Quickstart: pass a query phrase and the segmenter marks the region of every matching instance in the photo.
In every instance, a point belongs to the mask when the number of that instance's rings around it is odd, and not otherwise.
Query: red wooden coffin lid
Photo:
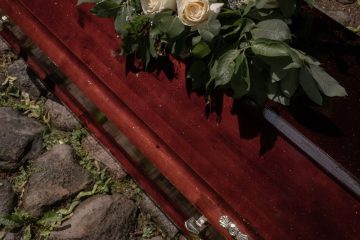
[[[174,72],[178,75],[169,81],[164,73],[125,72],[125,59],[118,56],[119,40],[114,33],[112,20],[96,18],[88,12],[90,5],[76,7],[76,0],[0,0],[0,5],[40,47],[44,49],[59,67],[75,81],[80,87],[118,126],[130,139],[191,202],[207,216],[213,225],[218,225],[219,216],[229,214],[245,233],[256,239],[360,239],[360,204],[356,196],[326,174],[308,155],[285,136],[264,121],[257,123],[258,128],[252,136],[244,137],[249,129],[244,129],[244,116],[231,113],[232,103],[229,97],[224,97],[221,122],[217,123],[215,113],[206,120],[203,99],[195,94],[187,94],[184,64],[175,63]],[[332,100],[326,113],[331,120],[342,132],[336,136],[331,136],[309,129],[298,123],[287,113],[283,113],[299,133],[304,134],[324,150],[326,154],[342,163],[355,175],[359,176],[360,116],[356,110],[360,97],[360,71],[354,56],[344,56],[344,60],[351,64],[351,72],[338,72],[335,60],[330,59],[326,62],[329,72],[342,81],[348,92],[350,97]],[[87,83],[73,67],[82,65],[104,84],[100,90],[99,84],[91,80]],[[53,39],[41,39],[45,30]],[[35,25],[25,19],[30,16],[38,21]],[[113,93],[107,97],[100,94],[106,90]],[[57,53],[59,45],[63,47],[64,54]],[[117,103],[121,105],[125,112],[118,111]],[[70,53],[73,55],[73,62],[68,62]],[[271,146],[263,154],[262,150],[267,146]],[[54,39],[58,42],[53,46]]]

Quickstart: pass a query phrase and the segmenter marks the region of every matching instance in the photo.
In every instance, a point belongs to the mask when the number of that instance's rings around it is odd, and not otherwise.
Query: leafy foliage
[[[276,7],[267,7],[268,0],[242,1],[246,3],[232,1],[226,2],[216,19],[209,20],[194,27],[188,27],[181,22],[176,12],[167,9],[147,15],[143,13],[139,0],[79,0],[79,4],[86,2],[96,3],[91,11],[99,17],[115,17],[115,28],[122,39],[122,51],[124,55],[134,55],[141,59],[145,70],[151,71],[152,63],[165,56],[169,53],[180,59],[186,60],[189,64],[187,76],[192,80],[192,89],[204,91],[206,97],[211,96],[214,89],[228,89],[234,99],[246,96],[253,98],[262,106],[267,98],[285,105],[290,104],[292,96],[303,92],[317,104],[321,105],[324,97],[346,96],[346,91],[339,83],[321,68],[319,63],[299,50],[294,49],[290,46],[292,37],[289,26],[289,20],[296,10],[297,0],[278,0]],[[307,0],[308,4],[313,5],[313,0]],[[300,87],[304,91],[299,91]]]

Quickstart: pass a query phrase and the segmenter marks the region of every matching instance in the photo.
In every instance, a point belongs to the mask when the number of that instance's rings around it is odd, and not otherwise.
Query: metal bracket
[[[228,230],[229,234],[230,235],[236,240],[249,240],[248,236],[247,235],[242,233],[236,225],[237,224],[232,223],[229,217],[227,216],[221,216],[219,220],[219,225]]]
[[[206,217],[204,216],[202,216],[198,219],[194,219],[196,218],[192,217],[185,222],[185,226],[187,230],[191,233],[195,235],[199,235],[205,230],[208,225],[207,223],[208,221]]]
[[[3,25],[10,23],[8,22],[10,21],[8,16],[6,15],[0,15],[0,31],[2,31],[3,27]]]

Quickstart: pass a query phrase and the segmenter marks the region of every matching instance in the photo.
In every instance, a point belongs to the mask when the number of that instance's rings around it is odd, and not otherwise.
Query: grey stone
[[[330,17],[334,19],[338,22],[345,26],[348,26],[351,22],[351,15],[350,15],[343,11],[331,10],[330,10],[326,12]]]
[[[90,135],[89,135],[82,140],[82,145],[89,155],[89,157],[101,163],[108,171],[111,176],[112,177],[116,179],[120,179],[125,177],[127,175],[122,168],[116,159],[112,157],[108,151],[104,149],[104,147],[97,142],[95,138]]]
[[[0,179],[0,216],[11,213],[15,205],[16,196],[12,188],[11,184],[8,180],[4,179]]]
[[[9,45],[1,38],[0,39],[0,52],[9,51],[10,49]]]
[[[351,4],[356,2],[356,0],[335,0],[338,2],[344,4]]]
[[[184,235],[180,235],[178,239],[179,240],[188,240]]]
[[[49,99],[45,102],[45,108],[48,113],[49,113],[51,124],[56,127],[62,130],[67,131],[72,131],[72,130],[81,128],[81,125],[77,120],[67,108],[61,104]]]
[[[1,240],[15,240],[20,239],[19,237],[18,239],[15,233],[6,233],[5,237]]]
[[[8,70],[8,74],[11,76],[16,77],[15,85],[22,91],[28,93],[31,97],[35,98],[39,98],[41,94],[40,90],[38,88],[34,82],[29,76],[27,72],[27,66],[24,60],[20,59],[15,61],[9,66]]]
[[[35,217],[39,217],[41,215],[53,205],[62,201],[78,193],[88,187],[91,182],[90,174],[80,166],[73,156],[72,148],[67,145],[57,144],[51,150],[43,154],[32,162],[31,167],[30,176],[23,195],[23,209]]]
[[[59,229],[63,229],[65,230],[55,231],[51,233],[49,240],[63,240],[67,239],[88,240],[129,240],[129,234],[133,229],[136,219],[136,205],[131,201],[122,197],[121,195],[116,194],[114,195],[99,195],[91,197],[80,204],[75,210],[73,215],[69,220],[65,221]]]
[[[170,238],[174,238],[179,231],[177,228],[166,216],[154,203],[149,197],[145,196],[144,196],[139,205],[142,212],[150,215],[154,221],[163,232]]]
[[[0,169],[9,171],[14,170],[20,166],[23,161],[36,157],[42,151],[42,134],[45,129],[44,126],[35,120],[27,117],[9,108],[0,108]]]
[[[153,237],[149,240],[163,240],[165,239],[161,236],[155,236],[157,237]]]

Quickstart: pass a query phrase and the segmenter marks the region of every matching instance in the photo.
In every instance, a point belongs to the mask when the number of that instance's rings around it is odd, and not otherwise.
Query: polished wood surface
[[[127,129],[139,149],[155,158],[164,144],[187,166],[180,169],[172,168],[173,164],[163,161],[161,168],[164,173],[197,208],[209,196],[214,196],[224,202],[224,206],[230,206],[239,222],[248,223],[250,227],[246,228],[254,238],[275,239],[358,239],[360,235],[360,202],[328,176],[284,136],[276,133],[272,126],[262,121],[258,123],[260,127],[257,133],[250,137],[243,134],[249,129],[243,129],[243,116],[231,114],[232,104],[231,100],[225,96],[222,113],[222,122],[216,123],[214,114],[207,120],[205,116],[203,99],[195,94],[188,95],[184,75],[185,65],[175,62],[176,78],[168,79],[165,74],[135,73],[125,71],[125,59],[118,56],[119,40],[114,34],[112,21],[97,18],[88,14],[89,6],[75,7],[75,1],[35,0],[1,0],[0,5],[11,11],[11,2],[18,2],[36,17],[43,26],[63,44],[125,104],[163,143],[151,145],[142,145],[131,132]],[[181,171],[189,171],[197,176],[193,179],[200,179],[202,186],[206,186],[217,195],[190,194],[185,190],[188,179],[181,179]],[[359,134],[358,127],[342,126],[340,120],[338,124],[346,135]],[[332,114],[352,114],[339,106],[334,107]],[[331,141],[319,140],[321,147],[331,145],[338,142],[335,136]],[[350,97],[359,96],[358,89],[350,90]],[[269,141],[270,147],[265,153],[261,151]],[[328,152],[336,157],[338,148]],[[314,134],[309,130],[304,130],[308,136]],[[312,139],[328,139],[320,135]],[[210,207],[204,214],[212,215]],[[198,191],[194,185],[190,185],[195,193]],[[354,152],[358,151],[358,146],[353,146]],[[353,114],[354,120],[359,115]],[[110,100],[105,98],[103,104]],[[123,118],[119,115],[112,118]],[[326,66],[332,66],[330,61]],[[218,224],[213,219],[212,224]],[[304,128],[299,124],[298,129]]]

